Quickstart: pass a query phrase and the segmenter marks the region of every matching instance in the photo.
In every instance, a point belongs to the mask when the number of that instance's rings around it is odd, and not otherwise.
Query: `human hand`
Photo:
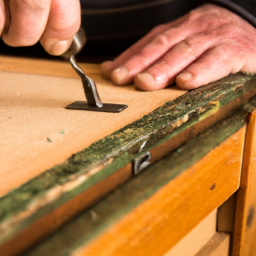
[[[250,72],[256,72],[256,29],[237,15],[226,9],[212,4],[205,4],[187,14],[175,21],[156,27],[144,37],[128,49],[113,61],[109,61],[102,64],[101,69],[104,76],[111,79],[115,83],[119,85],[124,85],[134,82],[137,87],[143,90],[156,90],[161,89],[175,82],[181,89],[194,89],[233,73],[241,71]]]
[[[40,41],[45,50],[52,55],[60,55],[67,51],[71,44],[73,37],[79,29],[81,20],[80,1],[78,0],[0,0],[0,33],[3,41],[10,46],[31,46]]]

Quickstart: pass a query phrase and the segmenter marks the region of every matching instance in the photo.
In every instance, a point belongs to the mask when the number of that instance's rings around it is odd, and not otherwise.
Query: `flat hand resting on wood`
[[[256,72],[256,30],[254,27],[234,13],[224,8],[211,4],[205,4],[193,10],[186,15],[172,22],[158,26],[114,60],[103,63],[101,68],[103,75],[119,85],[123,85],[131,83],[134,81],[137,87],[143,90],[158,90],[176,82],[179,87],[183,89],[194,89],[232,73],[240,71],[251,72]]]
[[[158,90],[176,82],[181,89],[194,89],[232,73],[240,71],[251,72],[256,72],[256,31],[251,20],[256,20],[256,13],[254,0],[243,1],[239,0],[211,0],[217,5],[208,3],[198,7],[179,19],[156,27],[150,32],[113,61],[102,63],[102,71],[103,75],[119,85],[135,83],[137,87],[143,90]],[[0,33],[5,43],[12,46],[30,46],[40,41],[46,51],[53,55],[61,55],[69,48],[73,37],[79,29],[81,21],[80,0],[0,0]],[[237,8],[242,8],[246,5],[240,16],[235,13]],[[246,4],[237,5],[239,1]],[[248,18],[243,14],[248,12]],[[228,7],[234,5],[233,9]]]

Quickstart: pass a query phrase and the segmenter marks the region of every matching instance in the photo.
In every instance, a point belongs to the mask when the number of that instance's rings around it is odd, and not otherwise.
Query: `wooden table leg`
[[[232,256],[251,256],[256,255],[256,220],[255,216],[256,212],[256,109],[249,115],[249,122],[247,130],[246,138],[244,155],[244,159],[241,178],[241,185],[238,192],[235,221],[234,233],[232,249]]]

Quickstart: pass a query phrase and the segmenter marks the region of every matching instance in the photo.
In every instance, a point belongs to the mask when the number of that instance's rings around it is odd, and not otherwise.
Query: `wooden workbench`
[[[199,89],[188,92],[172,87],[156,92],[141,92],[132,87],[117,87],[100,77],[99,66],[90,64],[82,64],[83,70],[96,81],[103,101],[128,104],[128,109],[119,114],[112,114],[64,110],[65,106],[74,101],[83,99],[82,87],[68,63],[1,57],[0,62],[1,103],[0,132],[1,136],[0,149],[1,156],[0,207],[0,256],[23,255],[139,255],[182,255],[186,256],[233,255],[251,256],[255,254],[254,243],[256,224],[254,217],[256,204],[255,191],[255,131],[256,101],[252,98],[256,93],[256,76],[241,74],[233,75]],[[134,175],[134,170],[140,160],[150,165],[138,175]]]

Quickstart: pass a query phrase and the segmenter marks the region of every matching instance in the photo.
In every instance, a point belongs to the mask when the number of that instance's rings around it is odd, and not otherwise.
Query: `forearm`
[[[255,27],[256,27],[256,1],[254,0],[203,0],[204,3],[213,3],[224,7],[237,14],[245,20]]]

